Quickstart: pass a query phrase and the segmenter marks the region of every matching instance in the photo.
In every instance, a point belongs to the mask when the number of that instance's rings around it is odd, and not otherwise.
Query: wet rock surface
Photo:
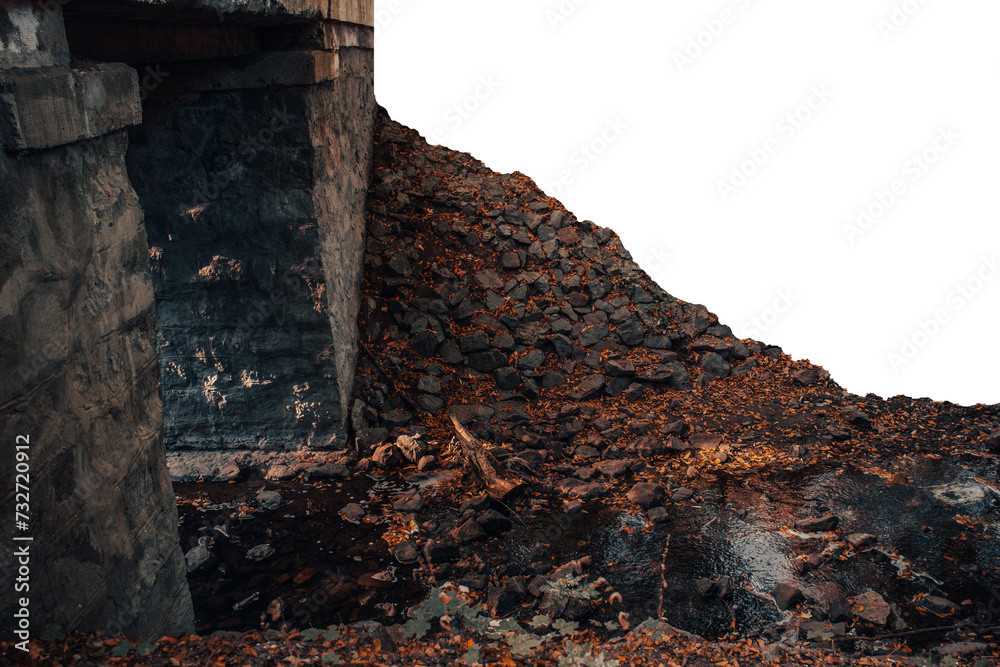
[[[397,617],[397,609],[421,598],[422,590],[411,577],[415,553],[398,546],[392,552],[382,537],[387,520],[385,508],[395,491],[406,485],[360,475],[344,482],[252,482],[235,485],[211,482],[175,484],[180,520],[181,543],[187,552],[188,578],[195,609],[195,630],[203,636],[219,630],[259,629],[270,602],[281,598],[284,610],[269,627],[309,627],[368,620],[390,623]]]

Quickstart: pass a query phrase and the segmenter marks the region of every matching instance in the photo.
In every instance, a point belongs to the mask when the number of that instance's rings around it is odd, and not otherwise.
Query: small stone
[[[605,460],[594,464],[594,469],[602,475],[613,479],[617,477],[626,475],[629,471],[629,462],[625,460],[619,459],[617,460]]]
[[[662,486],[650,483],[640,482],[632,487],[627,495],[628,500],[646,509],[657,505],[663,501],[665,496],[665,492]]]
[[[406,460],[412,463],[417,463],[426,452],[428,448],[418,439],[408,435],[401,435],[396,440],[395,445]]]
[[[873,423],[871,419],[857,407],[853,406],[849,406],[841,410],[841,416],[850,424],[855,427],[867,429],[872,427]]]
[[[636,379],[648,382],[659,383],[669,382],[677,372],[677,368],[672,364],[654,364],[637,371],[635,375]]]
[[[508,365],[509,361],[505,355],[495,350],[472,354],[469,358],[469,364],[474,370],[485,373],[490,373]]]
[[[478,522],[474,519],[470,518],[452,531],[450,536],[459,543],[465,543],[473,541],[480,538],[485,537],[486,534]]]
[[[444,402],[443,397],[426,394],[419,394],[414,399],[414,401],[418,407],[428,414],[435,414],[444,407]]]
[[[825,379],[829,374],[821,369],[813,367],[808,368],[791,373],[791,378],[800,385],[807,386],[816,384]]]
[[[714,434],[701,433],[699,434],[694,434],[687,439],[691,447],[704,450],[711,449],[717,449],[723,443],[723,436]]]
[[[520,386],[521,380],[517,372],[514,368],[508,366],[497,370],[494,376],[497,388],[502,391],[512,391],[516,389]]]
[[[994,431],[986,437],[984,442],[989,449],[995,452],[1000,453],[1000,429]]]
[[[952,602],[942,597],[936,596],[928,596],[921,599],[918,604],[919,607],[933,613],[940,615],[952,615],[958,610],[958,606]]]
[[[459,512],[463,514],[468,511],[481,512],[489,508],[491,503],[489,495],[484,494],[480,495],[474,496],[466,500],[460,505]]]
[[[423,509],[425,502],[423,497],[416,488],[397,497],[393,504],[393,509],[403,513],[407,513],[418,512]]]
[[[513,270],[520,268],[523,264],[519,253],[515,252],[507,252],[502,254],[501,259],[501,264],[504,269]]]
[[[488,589],[486,606],[492,616],[505,616],[514,610],[522,597],[517,591],[509,587],[505,586],[503,587],[491,587]]]
[[[471,422],[480,422],[488,420],[494,415],[494,409],[488,405],[478,404],[461,404],[457,405],[453,405],[449,410],[461,424],[467,425]]]
[[[413,336],[410,341],[410,347],[418,354],[424,357],[429,357],[433,356],[437,348],[438,341],[434,332],[428,331],[422,331]]]
[[[491,289],[497,291],[502,290],[505,280],[498,272],[487,269],[476,273],[475,280],[479,285],[485,289]]]
[[[655,524],[658,524],[668,522],[670,519],[668,512],[663,506],[649,508],[646,513],[648,520]]]
[[[956,657],[972,655],[979,653],[984,653],[990,649],[990,645],[982,642],[957,642],[941,646],[935,647],[934,650],[938,655]]]
[[[574,477],[562,479],[555,487],[558,492],[562,495],[572,499],[588,500],[607,495],[608,489],[601,484],[596,482],[587,483]]]
[[[697,593],[703,597],[708,597],[714,595],[717,590],[717,586],[715,580],[704,578],[694,580],[694,586]]]
[[[272,491],[260,491],[255,498],[257,504],[264,509],[271,510],[276,509],[284,504],[284,501],[282,497],[278,492]]]
[[[646,337],[643,346],[648,349],[659,350],[666,350],[672,348],[671,340],[666,336],[655,334],[653,334]]]
[[[343,464],[335,462],[329,462],[324,464],[313,466],[305,470],[310,478],[323,479],[345,479],[351,476],[350,470]]]
[[[549,389],[560,386],[565,382],[566,378],[563,374],[554,371],[545,374],[542,378],[542,388]]]
[[[253,547],[247,551],[246,556],[247,559],[253,561],[261,561],[266,559],[275,553],[275,549],[268,544],[261,544]]]
[[[600,374],[595,374],[582,381],[574,390],[569,393],[570,398],[576,401],[585,401],[599,394],[604,387],[606,380],[604,375]]]
[[[641,436],[631,441],[626,447],[630,451],[641,456],[655,456],[665,453],[666,447],[662,441],[652,436]]]
[[[570,514],[575,514],[581,512],[584,506],[583,502],[579,500],[569,500],[564,505],[564,509],[565,513]]]
[[[430,539],[425,542],[423,550],[425,558],[435,565],[448,561],[454,560],[461,554],[457,543],[449,539]]]
[[[890,607],[885,601],[882,596],[874,592],[870,591],[850,599],[851,606],[853,615],[867,622],[880,626],[884,626],[889,618],[891,611]]]
[[[795,522],[795,527],[799,530],[809,533],[822,532],[828,532],[836,529],[839,524],[839,518],[832,515],[827,515],[820,517],[811,517],[799,520]]]
[[[504,333],[494,336],[492,343],[493,347],[500,351],[507,352],[513,351],[515,349],[516,343],[515,339],[511,335]]]
[[[509,531],[512,525],[512,521],[494,509],[487,509],[481,513],[476,517],[476,521],[483,529],[487,534],[497,534]]]
[[[482,351],[490,349],[491,343],[489,336],[485,331],[478,330],[458,338],[459,347],[463,353],[468,354]]]
[[[825,642],[827,637],[831,636],[836,637],[842,637],[846,636],[846,626],[844,622],[836,623],[826,623],[815,621],[801,621],[799,625],[799,630],[800,638],[809,641]],[[810,634],[815,638],[818,633],[821,637],[825,635],[824,639],[816,639],[810,640]]]
[[[634,375],[636,371],[635,365],[631,361],[618,359],[611,359],[604,364],[604,370],[607,375],[611,377],[630,377]]]
[[[397,561],[402,564],[407,564],[417,562],[419,559],[419,554],[416,545],[412,542],[406,541],[398,544],[393,548],[393,554]]]
[[[463,360],[463,356],[457,345],[452,341],[445,341],[441,346],[439,352],[443,361],[448,364],[454,365],[461,364]]]
[[[675,490],[674,490],[671,496],[671,501],[676,503],[677,502],[682,502],[691,498],[694,496],[694,491],[691,489],[685,487],[681,487]]]
[[[342,508],[339,513],[347,521],[354,523],[358,523],[366,516],[367,512],[360,504],[354,503],[350,503]]]
[[[187,571],[192,572],[208,568],[214,559],[213,555],[208,548],[207,543],[207,538],[204,538],[206,543],[200,543],[188,551],[185,556]]]
[[[628,389],[632,383],[631,378],[624,376],[611,378],[606,387],[605,392],[608,396],[615,397],[622,396]]]
[[[579,340],[580,345],[586,347],[590,347],[607,338],[610,331],[607,323],[599,323],[588,327],[583,330],[580,335]]]
[[[533,349],[528,352],[518,360],[518,367],[523,370],[534,371],[541,367],[545,362],[545,354],[541,350]]]
[[[852,619],[852,614],[850,601],[845,597],[841,596],[837,596],[830,601],[827,615],[828,621],[835,623]]]
[[[383,444],[376,449],[371,458],[375,464],[384,469],[394,469],[402,462],[403,458],[402,454],[398,448],[393,444]]]
[[[856,549],[864,548],[872,545],[877,542],[876,536],[865,533],[852,533],[845,538],[849,544]]]
[[[665,443],[667,448],[672,451],[682,452],[690,449],[690,446],[684,441],[676,437],[669,437]]]
[[[425,375],[418,380],[416,390],[422,393],[433,394],[440,394],[442,390],[440,382],[435,376]]]
[[[624,396],[627,401],[632,402],[641,400],[646,392],[646,387],[639,383],[631,383],[625,391]]]
[[[621,343],[630,347],[635,347],[643,343],[645,335],[641,326],[634,318],[631,318],[620,324],[615,330]]]
[[[791,584],[783,582],[777,585],[772,591],[772,595],[778,608],[783,611],[791,608],[804,600],[803,594],[798,588]]]
[[[721,355],[715,352],[710,352],[702,356],[699,365],[704,374],[717,379],[721,379],[729,376],[731,370],[730,366]]]
[[[552,345],[556,353],[561,359],[565,359],[571,356],[573,352],[574,346],[571,340],[565,335],[561,333],[557,333],[548,338],[549,343]],[[555,329],[555,325],[553,325],[553,329]]]

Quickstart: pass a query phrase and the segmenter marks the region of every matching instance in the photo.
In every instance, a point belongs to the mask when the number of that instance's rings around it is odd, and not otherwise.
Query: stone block
[[[137,72],[123,64],[97,64],[78,69],[58,67],[15,69],[0,72],[0,144],[11,150],[45,149],[107,134],[142,121]]]

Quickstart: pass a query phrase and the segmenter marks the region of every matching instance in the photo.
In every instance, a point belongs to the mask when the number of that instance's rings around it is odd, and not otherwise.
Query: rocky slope
[[[525,453],[536,463],[575,459],[592,461],[630,454],[662,456],[671,471],[705,471],[769,465],[809,465],[835,454],[858,454],[871,435],[901,448],[939,450],[996,443],[997,406],[963,407],[901,397],[887,400],[845,392],[818,366],[788,358],[778,347],[738,338],[704,307],[674,298],[659,287],[634,262],[613,231],[576,218],[522,174],[494,174],[471,156],[428,145],[420,136],[383,116],[379,124],[376,162],[369,201],[369,230],[361,336],[371,355],[361,361],[352,418],[362,455],[411,426],[442,442],[454,435],[446,413],[454,413],[485,440]],[[677,455],[693,450],[716,452],[682,461]]]
[[[544,584],[614,551],[597,544],[620,531],[655,535],[626,547],[621,564],[640,553],[654,561],[651,570],[609,563],[590,572],[622,588],[638,577],[651,582],[625,593],[624,611],[640,618],[658,615],[647,600],[658,593],[679,626],[721,637],[732,615],[730,630],[778,637],[789,630],[866,634],[933,626],[924,598],[946,601],[934,612],[953,620],[992,618],[983,590],[1000,582],[995,555],[999,406],[964,407],[921,399],[858,396],[842,390],[825,370],[758,341],[740,340],[704,306],[683,302],[662,290],[636,265],[613,231],[576,218],[524,175],[493,173],[470,156],[427,144],[419,135],[382,115],[378,125],[375,165],[370,193],[364,300],[361,320],[362,356],[352,410],[360,470],[382,474],[399,466],[416,488],[396,500],[397,528],[386,535],[398,558],[464,584],[498,616],[520,609],[576,619],[615,616],[543,591]],[[455,444],[454,416],[495,456],[497,473],[523,491],[508,496],[486,487]],[[753,556],[743,548],[764,533],[781,536],[782,548]],[[662,567],[673,564],[665,599],[655,565],[672,536],[678,555],[663,554]],[[425,490],[424,485],[458,464],[465,473]],[[687,567],[677,560],[706,559],[717,551],[721,565]],[[965,575],[941,564],[962,559]],[[980,504],[948,500],[969,492]],[[773,567],[746,565],[766,555]],[[960,606],[944,596],[968,596]]]

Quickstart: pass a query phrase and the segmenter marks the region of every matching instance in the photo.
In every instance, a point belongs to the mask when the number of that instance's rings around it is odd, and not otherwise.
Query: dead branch
[[[470,464],[486,485],[488,496],[501,502],[523,488],[524,484],[520,481],[513,481],[500,475],[497,471],[499,463],[473,435],[469,433],[453,415],[449,415],[455,429],[465,460]]]

